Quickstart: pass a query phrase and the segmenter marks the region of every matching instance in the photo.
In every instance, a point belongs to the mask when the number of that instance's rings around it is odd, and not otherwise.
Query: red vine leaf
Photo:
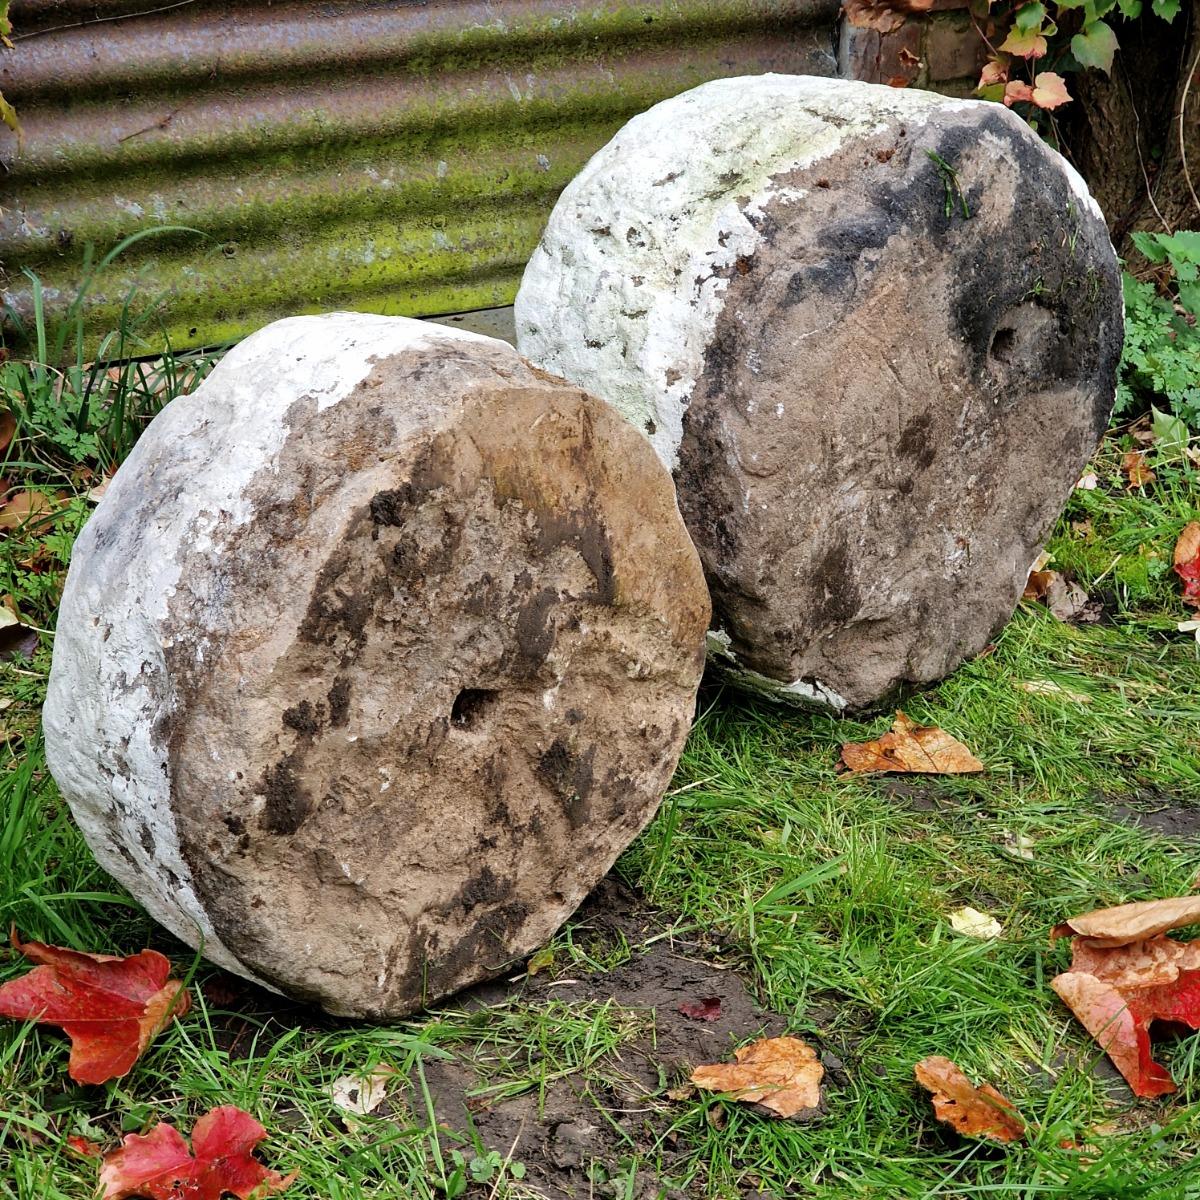
[[[59,1026],[72,1041],[68,1072],[75,1082],[97,1084],[126,1074],[159,1031],[189,1008],[190,999],[181,982],[169,978],[171,965],[164,956],[150,949],[125,958],[85,953],[35,942],[22,944],[13,930],[12,945],[38,967],[22,977],[0,986],[0,1016]]]
[[[980,89],[1007,82],[1010,64],[1008,59],[994,58],[985,63],[982,69],[978,87]]]
[[[1192,521],[1184,528],[1178,539],[1174,550],[1173,561],[1174,570],[1184,584],[1182,598],[1184,603],[1191,606],[1200,607],[1200,521]]]
[[[171,1124],[159,1122],[146,1135],[128,1134],[121,1147],[105,1156],[99,1179],[104,1190],[102,1200],[124,1200],[128,1197],[140,1197],[144,1200],[219,1200],[229,1192],[243,1200],[281,1192],[295,1180],[297,1171],[285,1177],[257,1162],[251,1151],[268,1135],[264,1127],[249,1114],[233,1106],[219,1106],[195,1122],[190,1151],[182,1135]]]
[[[1014,26],[1003,43],[999,47],[1000,51],[1009,53],[1025,58],[1042,58],[1047,52],[1048,47],[1046,38],[1036,31],[1024,32]],[[1024,99],[1029,97],[1018,97]]]
[[[989,1084],[974,1086],[955,1062],[941,1056],[930,1056],[917,1063],[914,1068],[915,1080],[930,1092],[935,1112],[939,1119],[968,1136],[988,1138],[1002,1142],[1011,1142],[1024,1137],[1024,1123],[1011,1102]]]
[[[1065,82],[1060,76],[1052,72],[1045,72],[1037,74],[1034,87],[1020,81],[1010,81],[1005,85],[1004,102],[1008,107],[1017,102],[1029,102],[1041,109],[1047,110],[1056,108],[1071,101]]]
[[[1190,896],[1119,906],[1072,918],[1052,930],[1052,938],[1070,932],[1088,935],[1074,937],[1071,969],[1055,978],[1050,985],[1108,1055],[1138,1097],[1152,1097],[1175,1091],[1175,1083],[1169,1073],[1151,1057],[1150,1026],[1157,1019],[1200,1028],[1200,941],[1180,942],[1165,935],[1168,930],[1200,920],[1200,897]]]

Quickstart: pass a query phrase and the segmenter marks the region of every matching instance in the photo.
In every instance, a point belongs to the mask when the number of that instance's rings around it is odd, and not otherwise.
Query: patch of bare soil
[[[685,1134],[670,1128],[682,1109],[666,1093],[686,1082],[694,1065],[726,1060],[736,1045],[786,1031],[786,1019],[759,1007],[736,972],[722,964],[713,947],[669,936],[644,944],[665,931],[664,919],[640,907],[635,896],[612,877],[604,881],[575,917],[573,938],[577,944],[592,937],[597,948],[626,941],[633,949],[629,960],[609,971],[522,979],[514,984],[481,986],[461,998],[468,1007],[496,1005],[516,998],[529,1007],[548,999],[612,1002],[645,1015],[644,1031],[583,1071],[551,1082],[541,1097],[536,1090],[497,1101],[477,1094],[489,1085],[486,1064],[461,1058],[451,1062],[426,1061],[425,1072],[439,1122],[452,1131],[475,1130],[486,1148],[525,1164],[527,1188],[552,1200],[618,1196],[649,1200],[683,1200],[681,1165],[688,1151]],[[720,1017],[710,1022],[687,1018],[678,1008],[714,997],[720,1000]],[[843,1064],[827,1054],[826,1068],[836,1083]],[[639,1171],[631,1166],[636,1155],[648,1160]]]
[[[1123,825],[1134,825],[1158,834],[1169,840],[1192,841],[1200,837],[1200,805],[1160,793],[1145,793],[1127,802],[1108,799],[1105,806],[1113,822]]]

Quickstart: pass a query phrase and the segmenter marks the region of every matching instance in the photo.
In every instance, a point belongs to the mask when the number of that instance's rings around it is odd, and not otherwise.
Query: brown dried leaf
[[[708,1090],[732,1093],[737,1101],[759,1104],[781,1117],[788,1118],[819,1106],[824,1069],[812,1047],[798,1039],[786,1036],[762,1039],[735,1051],[735,1062],[697,1066],[690,1077],[695,1086]]]
[[[984,771],[984,765],[960,742],[939,728],[918,726],[902,712],[897,712],[892,730],[873,742],[844,744],[841,749],[841,760],[846,769],[854,773],[876,772],[953,774]]]
[[[15,436],[16,428],[16,417],[9,409],[2,409],[0,413],[0,456],[4,455]]]
[[[26,490],[8,494],[0,511],[0,531],[4,531],[26,528],[32,530],[46,526],[50,523],[50,516],[58,505],[56,499],[39,491]]]
[[[974,1086],[954,1062],[941,1056],[932,1056],[919,1061],[914,1068],[915,1079],[931,1093],[935,1113],[939,1119],[968,1136],[989,1138],[1002,1142],[1011,1142],[1023,1138],[1025,1130],[1024,1123],[1011,1102],[990,1085]]]
[[[903,25],[908,15],[926,12],[932,9],[934,0],[843,0],[843,8],[848,22],[855,27],[874,29],[882,33],[889,33]]]
[[[1132,450],[1125,453],[1121,460],[1120,467],[1127,480],[1127,487],[1131,489],[1142,486],[1154,481],[1155,475],[1146,462],[1146,455],[1144,451]]]
[[[1200,922],[1200,894],[1121,905],[1072,917],[1051,930],[1051,941],[1075,933],[1087,938],[1095,948],[1116,947],[1151,938],[1175,928]]]

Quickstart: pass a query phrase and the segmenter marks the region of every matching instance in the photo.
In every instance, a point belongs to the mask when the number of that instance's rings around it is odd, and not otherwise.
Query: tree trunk
[[[1174,22],[1166,23],[1147,8],[1140,19],[1119,24],[1120,48],[1111,77],[1094,70],[1079,73],[1073,83],[1078,102],[1066,110],[1060,126],[1065,149],[1088,182],[1108,220],[1114,242],[1122,253],[1129,252],[1128,235],[1135,230],[1173,231],[1182,228],[1200,228],[1200,85],[1193,82],[1200,57],[1200,0],[1192,0]]]

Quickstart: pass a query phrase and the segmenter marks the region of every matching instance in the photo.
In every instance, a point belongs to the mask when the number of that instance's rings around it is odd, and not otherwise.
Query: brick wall
[[[970,96],[977,84],[980,70],[987,57],[987,49],[972,23],[966,0],[936,0],[930,13],[910,16],[898,29],[886,34],[853,26],[843,19],[839,39],[839,74],[844,77],[896,86],[917,86],[955,95]]]

